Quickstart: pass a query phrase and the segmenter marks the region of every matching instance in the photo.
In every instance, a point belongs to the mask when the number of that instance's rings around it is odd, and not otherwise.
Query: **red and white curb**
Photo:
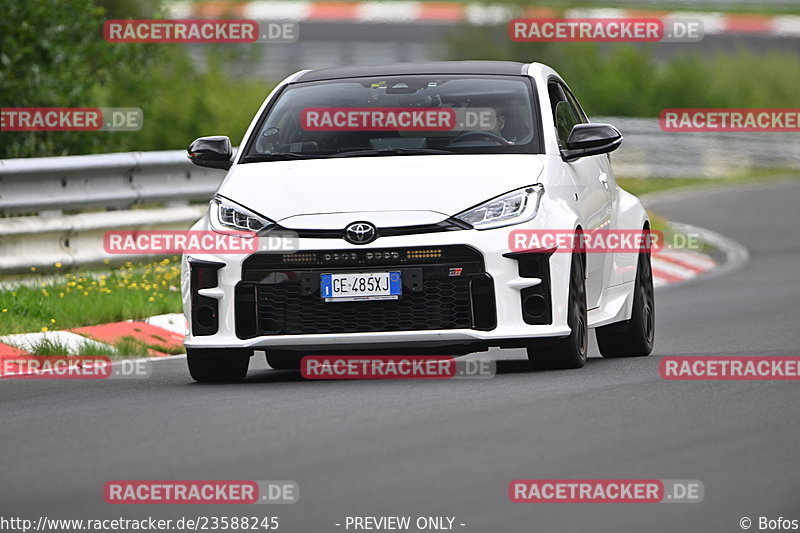
[[[705,34],[753,34],[779,36],[800,36],[800,16],[782,15],[728,14],[730,13],[681,11],[668,12],[655,10],[594,8],[559,10],[547,7],[532,6],[517,8],[513,6],[455,2],[385,1],[260,1],[246,2],[235,1],[177,2],[169,6],[170,18],[208,18],[233,17],[271,21],[285,21],[391,23],[400,24],[415,23],[455,24],[464,22],[476,25],[503,24],[515,18],[604,18],[653,17],[665,19],[697,19],[702,20]]]
[[[671,250],[652,254],[651,259],[654,287],[662,286],[688,280],[711,270],[717,266],[717,262],[707,255],[692,251],[677,251]]]
[[[76,353],[83,347],[87,345],[99,350],[112,350],[110,346],[90,339],[79,334],[64,330],[66,331],[55,331],[15,334],[0,337],[0,352],[4,353],[5,346],[13,346],[18,349],[16,355],[23,354],[27,354],[43,343],[49,342],[63,347],[70,353]]]
[[[44,342],[48,342],[62,346],[70,353],[77,353],[87,344],[99,350],[111,353],[117,351],[111,346],[127,336],[154,347],[163,347],[171,352],[182,347],[186,328],[185,320],[182,314],[167,314],[151,317],[142,321],[129,321],[78,328],[70,330],[28,333],[0,336],[0,360],[18,360],[30,357],[33,350]],[[152,348],[147,351],[151,357],[146,359],[158,359],[168,357],[168,353]],[[4,364],[1,366],[13,369],[14,364]]]

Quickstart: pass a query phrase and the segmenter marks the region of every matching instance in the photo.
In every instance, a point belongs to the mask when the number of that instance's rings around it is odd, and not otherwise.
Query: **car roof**
[[[436,62],[398,63],[383,65],[357,66],[339,67],[308,71],[294,80],[295,83],[350,78],[399,75],[459,74],[494,75],[523,75],[527,69],[527,64],[508,61],[440,61]]]

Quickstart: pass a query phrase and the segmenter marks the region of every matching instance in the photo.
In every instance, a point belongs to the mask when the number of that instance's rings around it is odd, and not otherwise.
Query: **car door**
[[[610,169],[606,155],[586,156],[570,162],[564,162],[564,167],[575,185],[577,196],[576,208],[583,223],[584,231],[610,229],[613,203]],[[559,147],[566,148],[566,142],[573,125],[589,122],[577,101],[566,86],[558,80],[553,79],[547,85],[555,124]],[[610,254],[600,253],[586,253],[586,281],[587,305],[589,309],[597,307],[604,287]]]

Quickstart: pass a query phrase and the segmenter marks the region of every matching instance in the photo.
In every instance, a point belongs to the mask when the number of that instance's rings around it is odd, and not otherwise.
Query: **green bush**
[[[227,66],[256,60],[261,48],[243,45],[203,45],[205,64],[200,68],[190,60],[185,46],[174,44],[111,44],[102,39],[102,23],[109,18],[154,18],[162,15],[160,0],[0,0],[0,107],[139,107],[145,112],[142,130],[131,132],[0,132],[0,158],[43,156],[126,151],[182,149],[195,137],[212,134],[225,134],[238,144],[253,114],[273,86],[270,82],[232,77]],[[656,60],[652,53],[657,44],[635,46],[630,44],[600,45],[592,43],[512,43],[504,26],[464,26],[451,31],[446,37],[446,59],[485,59],[545,62],[560,71],[591,115],[654,116],[667,107],[794,107],[800,79],[800,56],[784,52],[758,54],[741,49],[710,58],[698,55],[678,56],[665,62]]]
[[[224,71],[224,51],[210,50],[207,56],[207,64],[204,72],[199,72],[192,64],[182,48],[171,45],[162,54],[158,63],[137,69],[132,69],[126,77],[108,88],[107,100],[114,102],[115,107],[142,107],[144,114],[144,124],[141,130],[134,132],[113,132],[108,134],[120,137],[126,150],[150,150],[183,149],[196,137],[207,135],[221,134],[230,136],[234,144],[239,142],[255,112],[273,86],[261,81],[231,79]]]
[[[223,66],[234,56],[241,57],[248,53],[234,45],[205,45],[206,63],[202,71],[190,61],[185,47],[174,44],[111,44],[102,39],[103,21],[109,18],[157,18],[161,13],[158,0],[35,0],[0,0],[0,107],[138,107],[144,111],[143,129],[133,132],[0,132],[0,158],[27,157],[107,152],[156,150],[185,148],[194,137],[211,134],[227,134],[237,143],[253,114],[273,86],[268,83],[250,80],[235,80],[225,74]]]
[[[447,59],[501,59],[524,62],[538,61],[550,65],[562,75],[591,115],[655,117],[665,108],[693,107],[754,108],[789,108],[797,106],[797,88],[800,84],[800,57],[793,53],[776,51],[760,54],[744,49],[735,50],[709,57],[693,54],[676,56],[666,61],[658,61],[652,53],[659,44],[620,44],[602,45],[595,43],[514,43],[509,38],[506,25],[495,27],[463,26],[446,36]]]
[[[113,80],[115,68],[119,65],[147,61],[148,51],[142,47],[113,47],[103,41],[101,35],[103,9],[89,1],[55,0],[1,0],[0,5],[0,92],[0,107],[94,107],[99,104],[98,95],[102,87]],[[35,155],[57,155],[75,152],[99,151],[108,147],[108,139],[104,134],[93,132],[3,132],[0,147],[0,157],[15,157]]]

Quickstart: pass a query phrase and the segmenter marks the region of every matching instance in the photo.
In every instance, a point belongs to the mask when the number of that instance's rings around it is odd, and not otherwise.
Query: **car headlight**
[[[214,230],[224,232],[232,230],[246,232],[257,232],[274,223],[274,222],[235,203],[220,196],[217,196],[212,199],[210,206],[210,218],[211,225]]]
[[[537,184],[529,186],[504,194],[458,214],[454,218],[472,225],[474,229],[482,230],[517,224],[531,220],[536,216],[544,189],[542,185]]]

